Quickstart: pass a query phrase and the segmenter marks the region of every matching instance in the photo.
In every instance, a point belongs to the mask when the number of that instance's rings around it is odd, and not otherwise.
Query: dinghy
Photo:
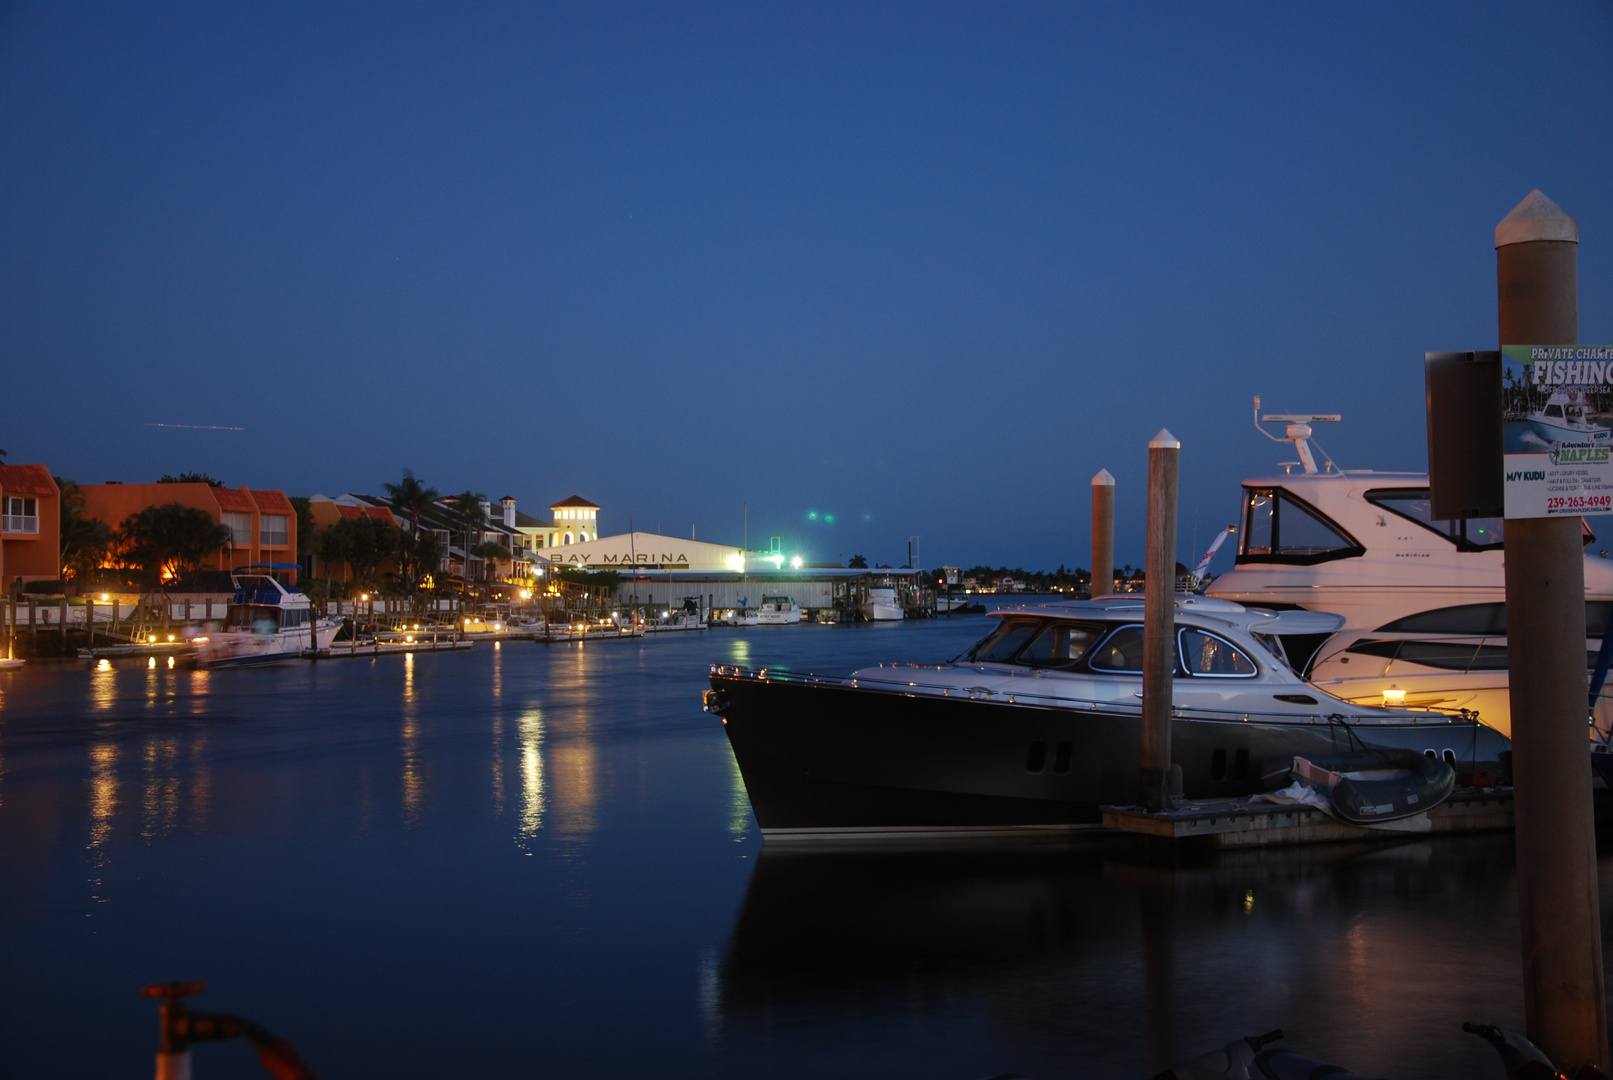
[[[1329,812],[1339,820],[1358,825],[1369,825],[1416,816],[1436,806],[1448,797],[1455,786],[1455,771],[1450,764],[1431,755],[1404,749],[1363,749],[1354,752],[1322,756],[1293,758],[1287,774],[1294,780],[1326,796]]]

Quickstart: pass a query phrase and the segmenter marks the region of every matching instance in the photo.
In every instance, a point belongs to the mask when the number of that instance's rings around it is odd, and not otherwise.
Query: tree
[[[854,554],[848,564],[848,568],[861,569],[867,569],[868,565],[866,557],[861,554]]]
[[[410,532],[418,534],[420,516],[434,505],[440,496],[437,489],[424,486],[407,467],[403,472],[403,478],[398,484],[386,483],[382,484],[396,513],[408,523]]]
[[[220,488],[225,486],[222,481],[203,472],[182,472],[176,475],[165,474],[158,478],[157,483],[205,483],[211,487]]]
[[[311,508],[311,499],[299,496],[288,497],[297,516],[297,549],[299,557],[316,552],[316,527]]]
[[[505,545],[494,541],[488,541],[476,547],[473,552],[484,561],[485,578],[491,582],[497,563],[514,561],[511,552]]]
[[[486,496],[468,490],[449,499],[450,507],[459,517],[463,525],[465,540],[463,549],[465,553],[464,577],[469,581],[472,577],[470,561],[472,553],[471,549],[476,546],[476,538],[486,521],[486,514],[482,507],[486,500]]]
[[[69,579],[80,589],[91,579],[106,560],[112,545],[113,530],[103,522],[85,515],[83,511],[84,498],[76,482],[56,476],[55,480],[60,492],[60,561],[64,579]]]
[[[426,577],[437,575],[445,555],[442,543],[434,532],[425,531],[416,533],[404,532],[399,536],[399,554],[400,574],[411,594],[420,587]]]
[[[231,549],[231,533],[228,527],[214,521],[205,511],[175,503],[150,507],[126,518],[119,527],[118,538],[126,563],[141,571],[152,588],[160,587],[164,580],[180,581],[195,574],[205,559],[214,554]]]
[[[347,563],[356,584],[371,587],[380,564],[397,553],[401,532],[399,528],[379,519],[365,516],[342,519],[320,533],[320,556],[326,560],[327,566],[334,561]]]

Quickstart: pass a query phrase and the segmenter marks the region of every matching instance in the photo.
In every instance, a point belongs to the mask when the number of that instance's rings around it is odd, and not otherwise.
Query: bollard
[[[1518,884],[1527,1036],[1570,1076],[1585,1064],[1608,1065],[1608,1044],[1586,706],[1584,561],[1579,517],[1511,519],[1505,523],[1505,569]],[[1501,345],[1577,344],[1577,223],[1539,191],[1532,191],[1496,228],[1499,335]]]
[[[1114,587],[1114,515],[1115,477],[1106,469],[1102,469],[1092,479],[1091,574],[1089,590],[1091,596],[1095,597],[1112,592]]]
[[[1175,656],[1174,637],[1177,495],[1180,442],[1163,428],[1149,443],[1149,466],[1144,608],[1144,661],[1141,720],[1141,803],[1152,813],[1170,808],[1171,722]]]

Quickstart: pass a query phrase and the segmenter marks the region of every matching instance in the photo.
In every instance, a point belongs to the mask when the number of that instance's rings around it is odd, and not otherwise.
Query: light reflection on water
[[[1466,1019],[1521,1023],[1510,841],[1504,837],[1370,849],[1320,848],[1203,860],[1150,857],[1128,846],[998,852],[763,850],[721,724],[698,707],[709,662],[841,672],[882,659],[936,660],[958,653],[982,623],[936,624],[746,629],[569,647],[530,644],[229,672],[151,669],[34,671],[7,680],[0,706],[6,785],[0,819],[0,954],[31,980],[0,986],[0,1013],[38,1038],[11,1042],[5,1071],[108,1076],[149,1047],[152,1015],[130,993],[142,981],[179,977],[213,981],[206,1005],[253,1016],[292,1038],[322,1074],[421,1077],[462,1072],[802,1076],[849,1071],[911,1076],[1149,1076],[1169,1060],[1280,1025],[1298,1048],[1365,1072],[1406,1078],[1488,1070],[1484,1055],[1442,1032]],[[73,1038],[87,1017],[98,1037]],[[475,1041],[444,1034],[475,1026]]]

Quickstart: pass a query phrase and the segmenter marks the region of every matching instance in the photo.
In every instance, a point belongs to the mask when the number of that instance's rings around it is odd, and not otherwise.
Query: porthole
[[[1046,761],[1046,745],[1044,741],[1034,741],[1030,745],[1026,761],[1026,770],[1031,773],[1039,773],[1043,771]]]
[[[1061,741],[1056,744],[1053,768],[1053,772],[1057,774],[1067,774],[1070,768],[1073,746],[1071,741]]]
[[[1249,753],[1247,749],[1238,749],[1235,754],[1233,768],[1233,779],[1242,781],[1247,777],[1249,769]]]
[[[1212,755],[1211,770],[1211,777],[1213,781],[1219,782],[1226,780],[1227,768],[1227,752],[1225,748],[1217,748]]]

